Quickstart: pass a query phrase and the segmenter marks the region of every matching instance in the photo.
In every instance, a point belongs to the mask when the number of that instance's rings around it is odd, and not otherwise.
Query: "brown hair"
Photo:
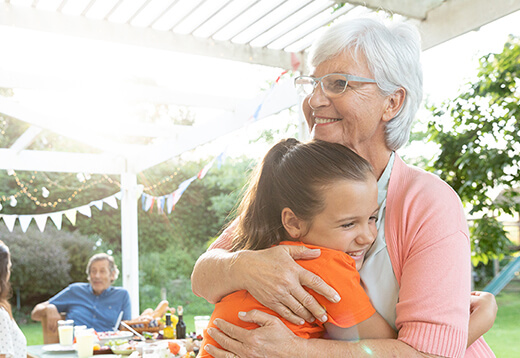
[[[372,173],[372,167],[368,162],[348,148],[340,144],[317,140],[306,143],[302,143],[292,137],[281,141],[272,147],[268,152],[261,163],[255,168],[250,178],[248,187],[238,208],[239,224],[235,232],[232,248],[233,251],[245,249],[258,250],[270,247],[279,243],[284,240],[292,240],[286,232],[281,220],[281,213],[284,208],[289,207],[298,218],[309,222],[324,209],[323,192],[331,184],[339,180],[365,181]]]
[[[11,287],[8,276],[9,270],[10,254],[9,249],[6,244],[2,241],[0,241],[0,307],[4,308],[9,314],[12,319],[12,315],[11,306],[8,300],[11,297],[12,293]]]

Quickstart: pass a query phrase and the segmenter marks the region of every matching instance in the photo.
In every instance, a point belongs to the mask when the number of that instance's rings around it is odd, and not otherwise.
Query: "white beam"
[[[157,104],[172,104],[191,107],[219,109],[228,110],[232,111],[242,99],[235,97],[230,97],[219,95],[212,95],[179,91],[163,86],[135,83],[137,82],[119,81],[121,82],[107,84],[114,87],[118,96],[129,102],[147,102]],[[59,92],[67,91],[69,93],[75,91],[81,92],[88,88],[98,88],[101,83],[106,83],[107,79],[103,77],[78,80],[69,76],[64,77],[60,77],[56,75],[50,76],[42,74],[30,74],[11,71],[0,68],[0,87],[7,88],[15,88]]]
[[[429,10],[441,4],[445,0],[372,0],[347,0],[347,3],[366,7],[375,10],[384,10],[390,13],[398,14],[406,17],[418,19],[425,19],[428,11]],[[341,3],[344,1],[334,1],[337,3]]]
[[[12,147],[9,148],[17,153],[24,149],[25,149],[35,140],[37,136],[41,133],[42,129],[34,126],[30,126],[11,146]]]
[[[516,0],[451,0],[445,2],[440,6],[430,11],[427,15],[426,20],[420,22],[419,27],[422,37],[422,49],[425,50],[468,32],[476,29],[500,18],[520,10],[520,1]]]
[[[44,11],[33,8],[14,6],[8,3],[0,3],[0,25],[20,27],[22,28],[80,37],[129,45],[139,46],[212,57],[282,68],[287,69],[291,68],[289,53],[282,51],[263,48],[255,48],[245,45],[235,44],[229,41],[218,41],[196,37],[191,35],[182,35],[176,34],[171,31],[161,31],[148,28],[135,27],[128,24],[119,24],[101,20],[90,19],[83,16],[71,16],[56,12]]]
[[[119,174],[127,168],[123,158],[119,157],[100,154],[90,154],[66,152],[39,151],[31,150],[23,150],[19,152],[9,149],[0,148],[0,169],[10,169],[28,171],[57,172],[78,173],[107,174]]]
[[[199,126],[194,126],[183,135],[173,142],[163,142],[146,148],[135,156],[129,164],[129,168],[134,172],[139,172],[163,162],[175,156],[237,130],[253,122],[253,116],[259,107],[261,107],[256,119],[259,120],[293,106],[298,103],[298,97],[294,88],[291,77],[281,81],[266,93],[252,100],[242,103],[233,114],[226,115]]]
[[[131,173],[123,173],[121,176],[121,189],[122,193],[121,206],[121,230],[122,234],[121,239],[122,263],[122,279],[123,287],[127,289],[130,295],[130,299],[132,310],[131,317],[138,317],[140,312],[139,305],[139,258],[138,235],[138,199],[140,194],[138,189],[136,175]]]

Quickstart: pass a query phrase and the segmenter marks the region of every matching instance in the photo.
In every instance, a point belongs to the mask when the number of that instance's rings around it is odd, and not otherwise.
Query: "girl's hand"
[[[215,341],[221,345],[223,349],[217,348],[211,345],[206,345],[205,348],[214,358],[232,358],[239,357],[243,358],[248,357],[254,358],[259,357],[291,357],[300,356],[296,353],[300,349],[305,349],[306,340],[298,337],[285,326],[278,318],[261,311],[254,310],[247,312],[240,312],[239,317],[244,321],[257,323],[260,327],[256,329],[249,330],[236,326],[221,319],[216,319],[214,323],[218,326],[219,329],[211,328],[207,331]]]
[[[487,292],[475,291],[471,292],[470,303],[470,314],[468,336],[468,348],[476,340],[485,333],[493,326],[496,316],[498,308],[494,295]]]
[[[325,297],[332,302],[339,302],[340,298],[337,292],[328,285],[318,276],[304,269],[293,260],[300,259],[312,259],[320,256],[320,250],[312,250],[302,246],[280,245],[268,249],[257,251],[244,251],[239,253],[236,264],[239,266],[233,269],[235,277],[248,292],[263,305],[271,309],[289,321],[295,324],[303,324],[304,320],[312,323],[316,318],[324,323],[327,319],[326,311],[302,286],[307,286]]]

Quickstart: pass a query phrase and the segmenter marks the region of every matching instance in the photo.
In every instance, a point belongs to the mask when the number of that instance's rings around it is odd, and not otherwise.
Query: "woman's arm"
[[[487,292],[475,291],[471,293],[471,300],[470,315],[468,339],[468,347],[475,342],[478,338],[491,329],[495,320],[498,308],[494,295]]]
[[[204,298],[211,303],[216,303],[224,296],[238,290],[246,289],[261,303],[295,324],[300,324],[305,320],[312,322],[315,318],[326,322],[326,312],[323,308],[302,286],[306,286],[327,298],[330,302],[338,302],[340,298],[336,291],[329,286],[318,276],[304,269],[293,260],[298,259],[310,259],[319,256],[321,250],[313,250],[300,246],[287,246],[282,245],[263,250],[231,252],[220,249],[210,250],[202,255],[196,263],[192,275],[192,289],[195,294]]]
[[[305,357],[309,358],[334,357],[348,358],[357,357],[438,357],[419,352],[402,342],[394,339],[368,339],[355,342],[336,341],[321,339],[305,339],[298,337],[285,326],[278,318],[263,312],[254,310],[249,312],[240,314],[241,319],[248,322],[254,322],[261,327],[257,329],[248,330],[231,324],[220,319],[214,320],[219,329],[208,328],[208,333],[223,347],[229,351],[222,350],[210,345],[206,345],[206,350],[216,358],[225,358],[234,357],[233,354],[238,357]]]
[[[369,318],[351,327],[345,328],[339,327],[331,323],[324,323],[327,331],[327,338],[335,340],[349,341],[363,339],[379,339],[384,338],[393,339],[397,338],[397,334],[381,315],[376,312]]]

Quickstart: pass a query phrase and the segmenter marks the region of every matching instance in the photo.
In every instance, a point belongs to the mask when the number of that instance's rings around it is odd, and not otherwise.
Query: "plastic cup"
[[[206,329],[208,325],[210,320],[210,316],[196,316],[194,317],[195,329],[196,335],[203,335],[204,328],[205,329]]]
[[[82,329],[77,332],[76,341],[76,347],[77,353],[79,358],[85,358],[93,356],[94,337],[94,333],[89,329]]]
[[[60,345],[65,346],[72,346],[73,344],[73,337],[74,321],[72,320],[59,320],[58,323],[58,332]]]

